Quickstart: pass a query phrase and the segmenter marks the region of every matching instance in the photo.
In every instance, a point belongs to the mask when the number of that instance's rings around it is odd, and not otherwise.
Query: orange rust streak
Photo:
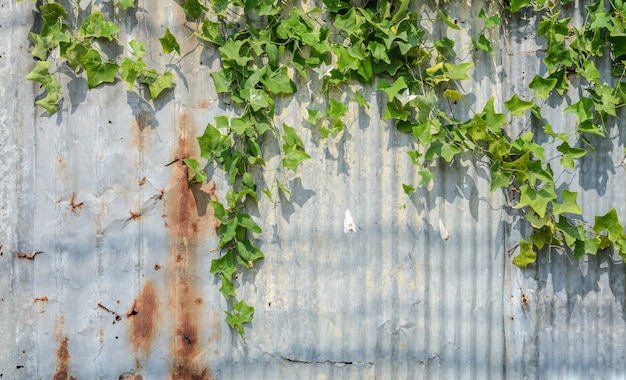
[[[158,306],[158,300],[156,291],[150,282],[145,284],[142,292],[134,302],[131,308],[127,313],[127,317],[130,322],[130,336],[131,342],[136,352],[141,352],[146,353],[149,351],[156,328],[159,315]]]
[[[75,213],[76,209],[81,209],[82,211],[82,207],[84,204],[84,202],[75,203],[75,192],[73,192],[69,204],[72,212]]]
[[[69,339],[67,337],[63,337],[59,342],[59,344],[56,355],[57,357],[57,364],[56,371],[53,378],[55,380],[66,380],[74,377],[68,377],[69,365],[69,361],[71,357],[69,353],[68,346]]]
[[[211,379],[210,370],[202,354],[201,328],[208,324],[203,320],[203,303],[197,301],[202,299],[201,286],[198,282],[199,248],[204,235],[209,232],[214,220],[212,210],[208,204],[209,194],[198,186],[191,188],[188,183],[188,172],[182,158],[199,156],[195,134],[188,117],[184,113],[180,115],[178,132],[179,138],[177,149],[174,156],[177,160],[171,164],[172,172],[164,201],[165,205],[166,225],[170,235],[171,263],[166,266],[168,271],[167,277],[169,294],[168,307],[173,323],[171,354],[173,360],[169,379],[186,380],[196,379],[203,380]]]
[[[137,212],[135,212],[131,210],[129,210],[130,218],[131,220],[136,221],[140,219],[141,219],[141,214]]]
[[[181,277],[177,280],[175,291],[175,297],[171,302],[170,306],[175,317],[175,334],[172,347],[174,359],[174,364],[170,379],[190,380],[194,379],[203,380],[207,380],[211,379],[208,368],[202,361],[200,335],[201,308],[203,303],[194,286],[192,286],[186,278]]]
[[[34,303],[41,302],[49,303],[48,302],[49,300],[47,296],[42,296],[44,297],[40,297],[34,298]]]

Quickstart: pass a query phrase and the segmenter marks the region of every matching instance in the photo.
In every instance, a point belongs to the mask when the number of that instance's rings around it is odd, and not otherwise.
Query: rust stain
[[[154,270],[156,271],[160,270],[162,268],[160,264],[159,266],[158,262],[156,265],[155,263]]]
[[[145,185],[145,184],[147,181],[147,177],[144,176],[139,182],[138,180],[138,185],[141,186]]]
[[[183,380],[207,380],[211,379],[208,366],[202,360],[202,343],[200,340],[200,334],[202,303],[202,298],[197,295],[197,289],[186,278],[180,277],[177,281],[175,288],[175,296],[170,301],[170,308],[175,318],[175,327],[172,351],[174,362],[171,372],[170,379]]]
[[[53,378],[55,380],[62,380],[73,379],[75,378],[68,375],[69,369],[69,362],[71,357],[69,353],[68,345],[69,339],[66,337],[62,337],[59,341],[59,345],[56,352],[57,364],[56,371]]]
[[[16,251],[17,258],[20,259],[34,260],[35,256],[41,253],[43,253],[43,251],[28,252],[18,251],[17,253]]]
[[[181,160],[174,164],[174,172],[172,176],[172,181],[170,189],[166,191],[167,199],[166,203],[168,207],[166,207],[167,227],[173,232],[175,236],[185,238],[190,237],[198,232],[199,228],[200,219],[197,213],[195,200],[188,183],[187,168]]]
[[[178,144],[174,159],[170,164],[173,169],[168,187],[165,193],[166,199],[166,207],[165,212],[166,226],[176,237],[185,238],[190,238],[202,231],[211,231],[206,227],[214,224],[213,210],[208,201],[213,197],[210,193],[216,191],[215,181],[211,180],[209,184],[194,184],[190,186],[188,181],[189,175],[187,167],[182,160],[187,157],[199,157],[198,145],[188,116],[183,113],[180,118],[180,128]]]
[[[218,99],[202,99],[197,102],[197,106],[202,109],[206,109],[213,103]]]
[[[82,206],[85,204],[82,201],[78,203],[75,202],[75,192],[72,192],[72,195],[69,204],[72,212],[75,213],[76,209],[81,209],[82,211]]]
[[[157,325],[159,315],[158,308],[158,300],[156,291],[153,285],[148,281],[144,286],[142,293],[135,300],[131,308],[127,313],[127,317],[130,323],[130,334],[131,342],[136,353],[146,353],[149,351]]]
[[[205,380],[211,379],[210,369],[204,354],[204,345],[201,338],[202,328],[211,324],[203,314],[204,304],[201,289],[203,280],[199,275],[200,244],[213,225],[215,219],[208,201],[210,194],[198,184],[190,187],[187,180],[189,175],[182,159],[188,157],[195,157],[199,155],[195,135],[188,116],[183,112],[179,118],[178,127],[179,141],[171,167],[172,171],[169,184],[164,196],[166,227],[170,234],[171,263],[166,266],[167,270],[168,307],[173,323],[173,336],[171,347],[172,364],[169,379],[188,380],[194,379]]]
[[[34,303],[41,302],[49,303],[48,302],[49,300],[47,296],[44,296],[40,297],[34,298]]]
[[[135,221],[140,220],[141,218],[141,214],[137,212],[135,212],[131,210],[129,210],[130,218],[128,219]]]
[[[211,379],[209,374],[208,369],[204,369],[202,372],[198,373],[192,372],[187,368],[182,366],[178,366],[174,368],[174,369],[169,379],[176,380],[200,380]]]
[[[59,169],[62,173],[66,173],[67,169],[65,161],[61,155],[58,155],[57,160],[58,166],[59,164]]]
[[[129,372],[131,373],[126,373],[118,377],[118,380],[143,380],[143,376],[134,372]]]

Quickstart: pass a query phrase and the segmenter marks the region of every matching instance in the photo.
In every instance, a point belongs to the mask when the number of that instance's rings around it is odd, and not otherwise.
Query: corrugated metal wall
[[[176,92],[150,103],[118,84],[88,91],[84,77],[63,76],[67,89],[61,113],[48,117],[32,104],[40,89],[24,79],[33,66],[27,34],[33,23],[32,3],[8,1],[0,4],[0,133],[0,245],[0,377],[10,379],[63,378],[146,379],[336,378],[340,379],[487,378],[624,378],[624,334],[626,325],[624,264],[603,254],[574,262],[557,252],[542,254],[538,264],[524,271],[512,266],[509,251],[527,231],[515,211],[505,206],[507,194],[489,193],[488,168],[467,158],[437,166],[435,182],[407,198],[400,183],[417,183],[419,179],[405,151],[410,149],[410,136],[398,133],[379,118],[385,100],[370,89],[362,89],[373,105],[368,112],[351,105],[348,127],[337,141],[325,140],[302,123],[313,88],[276,102],[283,121],[297,127],[312,157],[297,174],[276,170],[278,157],[271,158],[263,179],[270,184],[278,177],[292,188],[291,202],[272,202],[265,197],[252,214],[265,231],[258,238],[267,257],[253,271],[243,274],[238,292],[257,309],[244,344],[225,324],[219,284],[209,270],[217,241],[209,199],[221,199],[228,185],[220,171],[209,172],[210,183],[188,189],[185,168],[173,159],[198,155],[195,138],[214,117],[229,111],[214,92],[209,73],[219,67],[216,53],[187,43],[185,58],[176,64]],[[495,58],[479,56],[471,81],[461,83],[480,106],[493,95],[500,104],[515,93],[531,98],[527,85],[539,69],[540,43],[534,34],[533,19],[503,17],[504,25],[493,37],[500,41]],[[624,124],[611,127],[611,139],[596,139],[597,152],[582,159],[576,171],[560,174],[561,182],[581,192],[579,200],[588,218],[614,207],[625,216]],[[176,36],[186,35],[184,11],[170,1],[139,1],[138,21],[127,20],[123,32],[144,40],[148,34],[162,35],[168,25]],[[570,129],[576,120],[562,112],[563,105],[550,100],[543,107],[555,128]],[[451,4],[452,15],[466,29],[483,5]],[[342,232],[346,209],[352,214],[357,230],[352,235]],[[163,61],[159,43],[153,40],[148,55],[157,62]],[[452,33],[458,47],[469,45],[469,33]],[[521,121],[514,128],[533,128],[531,121]],[[338,100],[347,93],[331,93]]]

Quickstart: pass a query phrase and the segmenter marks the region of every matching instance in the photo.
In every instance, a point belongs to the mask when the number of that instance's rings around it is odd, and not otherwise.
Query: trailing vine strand
[[[504,112],[497,112],[499,105],[493,97],[477,111],[467,99],[458,83],[468,79],[474,63],[459,57],[473,57],[467,52],[495,56],[490,34],[501,26],[501,14],[481,10],[473,24],[480,32],[472,37],[470,46],[457,47],[452,39],[427,30],[462,30],[446,12],[445,1],[436,11],[418,13],[409,0],[365,1],[360,6],[344,0],[323,0],[308,8],[271,0],[184,0],[183,9],[194,27],[189,34],[211,49],[219,50],[222,68],[211,73],[216,92],[230,97],[238,116],[217,116],[198,139],[204,165],[194,158],[184,159],[190,171],[190,182],[206,181],[205,165],[218,165],[229,177],[226,204],[211,200],[218,226],[220,257],[213,260],[210,271],[220,277],[220,291],[231,306],[226,313],[226,322],[244,338],[244,324],[251,321],[255,308],[238,299],[235,289],[235,273],[252,266],[265,255],[251,240],[251,234],[263,231],[245,210],[256,201],[260,191],[271,199],[279,192],[289,194],[289,188],[277,179],[267,188],[258,188],[250,172],[265,165],[261,141],[272,140],[280,143],[282,167],[295,171],[302,162],[310,158],[295,126],[274,123],[275,98],[296,93],[296,75],[304,81],[319,81],[324,94],[335,88],[350,91],[352,83],[374,86],[387,96],[383,119],[414,138],[415,147],[408,153],[422,180],[417,184],[401,184],[408,195],[432,180],[431,164],[441,160],[449,162],[465,151],[489,162],[491,191],[513,189],[520,195],[510,206],[521,209],[533,232],[519,243],[519,252],[512,261],[523,268],[536,261],[537,253],[548,246],[572,254],[575,259],[610,248],[626,258],[626,236],[615,209],[594,218],[593,225],[583,222],[576,192],[564,189],[557,193],[553,171],[554,157],[546,158],[544,146],[535,142],[536,129],[509,138],[504,130],[520,117],[531,117],[559,151],[558,164],[568,170],[593,147],[587,141],[588,135],[607,136],[607,123],[626,102],[626,8],[621,0],[615,0],[607,6],[600,0],[586,6],[587,16],[580,27],[561,15],[571,1],[511,0],[502,14],[505,18],[518,11],[532,11],[542,18],[537,27],[537,36],[545,39],[544,76],[535,76],[529,84],[535,98],[526,101],[516,94],[503,102]],[[174,74],[147,68],[143,60],[144,44],[131,39],[126,57],[106,57],[100,48],[103,44],[125,45],[116,38],[120,28],[96,10],[84,16],[76,3],[73,18],[60,3],[48,0],[38,7],[43,26],[39,33],[30,33],[36,65],[27,78],[42,83],[46,96],[36,102],[49,113],[58,112],[61,86],[57,78],[60,67],[67,65],[77,72],[85,70],[89,88],[121,79],[132,89],[146,86],[152,99],[172,88]],[[550,96],[565,96],[570,89],[572,75],[580,79],[582,97],[563,110],[578,116],[575,134],[556,133],[541,112],[541,104]],[[343,132],[348,107],[330,96],[323,108],[308,108],[308,118],[301,121],[319,128],[322,138],[333,138]],[[159,40],[165,53],[180,55],[180,44],[169,28]],[[596,65],[600,59],[610,59],[614,77],[606,84]],[[452,116],[457,101],[469,107],[470,115],[462,121]],[[116,9],[122,11],[136,6],[133,0],[115,1]],[[361,108],[370,106],[358,90],[352,97]]]

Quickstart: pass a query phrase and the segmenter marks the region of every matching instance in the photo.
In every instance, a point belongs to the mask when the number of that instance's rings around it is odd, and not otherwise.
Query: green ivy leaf
[[[485,28],[489,29],[490,28],[494,26],[499,26],[500,24],[500,15],[498,14],[488,17],[487,16],[483,8],[480,9],[478,17],[484,19],[485,21]]]
[[[428,186],[428,185],[432,179],[433,178],[435,177],[435,173],[432,173],[430,170],[426,169],[422,169],[418,171],[419,176],[420,174],[421,179],[419,183],[420,186]]]
[[[307,109],[307,111],[308,115],[307,120],[310,124],[314,125],[318,124],[316,123],[323,118],[323,113],[319,110]]]
[[[200,32],[195,32],[194,35],[199,38],[206,41],[211,42],[218,46],[222,46],[226,43],[220,32],[220,23],[210,21],[207,17],[204,19],[202,28]]]
[[[377,42],[375,41],[370,41],[368,44],[368,48],[372,55],[374,57],[389,64],[391,64],[391,60],[387,54],[387,49],[385,45]]]
[[[48,92],[45,98],[39,100],[35,102],[35,104],[45,109],[48,114],[53,114],[59,111],[58,103],[60,99],[59,93],[52,92]]]
[[[131,47],[132,51],[132,55],[136,57],[136,58],[140,58],[144,56],[145,52],[145,43],[143,42],[137,41],[132,39],[129,43],[130,48]]]
[[[437,140],[433,141],[425,154],[425,160],[431,160],[435,158],[440,157],[444,158],[447,162],[451,162],[455,155],[461,152],[460,148],[456,146],[446,142]]]
[[[415,187],[406,184],[402,184],[403,189],[405,193],[405,194],[410,195],[415,192]]]
[[[54,83],[55,79],[49,72],[50,66],[50,61],[37,61],[32,71],[27,75],[26,79],[38,82],[45,87],[49,86]]]
[[[304,149],[304,144],[301,139],[297,134],[294,128],[293,128],[288,125],[283,123],[283,129],[284,133],[283,138],[285,145],[294,146]]]
[[[549,229],[549,233],[554,239],[553,233],[554,235],[553,229],[554,230],[553,216],[548,213],[541,218],[533,211],[529,209],[525,216],[526,220],[536,229],[540,229],[547,228]],[[543,247],[539,245],[536,245],[539,250]],[[531,234],[531,242],[532,240],[532,236]]]
[[[486,38],[484,34],[481,34],[478,39],[474,41],[474,45],[478,50],[482,50],[487,52],[494,57],[495,53],[491,45],[491,42]]]
[[[545,225],[540,227],[535,227],[539,229],[537,229],[530,235],[529,239],[535,246],[539,250],[545,246],[549,246],[553,244],[554,238],[552,230],[549,226]]]
[[[529,88],[534,89],[534,96],[545,100],[548,98],[549,94],[558,82],[556,78],[543,78],[539,75],[535,75],[533,79],[529,84]]]
[[[225,219],[228,214],[228,213],[224,207],[221,202],[210,200],[210,204],[212,207],[214,211],[214,217],[219,220],[221,224],[225,224],[226,223],[226,219]]]
[[[584,240],[584,250],[585,254],[587,254],[596,255],[599,248],[601,244],[601,239],[598,237],[594,237],[592,238],[588,238]]]
[[[599,234],[605,231],[608,233],[607,237],[611,242],[615,242],[620,236],[624,232],[624,228],[619,222],[617,212],[615,208],[612,208],[608,213],[603,216],[595,216],[595,223],[593,227],[593,231]]]
[[[260,81],[274,94],[290,94],[295,92],[296,88],[295,84],[291,79],[288,74],[287,67],[284,66],[273,72],[269,72],[269,70],[263,75],[261,76]]]
[[[448,89],[444,91],[443,96],[454,101],[461,100],[463,97],[463,95],[459,92],[455,90]]]
[[[583,214],[581,210],[577,203],[577,192],[571,192],[565,189],[564,189],[562,193],[562,198],[563,200],[561,204],[553,202],[553,214],[558,215],[562,213],[569,213],[579,215]]]
[[[449,78],[453,80],[468,80],[471,78],[467,75],[467,71],[474,66],[474,62],[469,62],[465,63],[458,64],[444,63],[443,65],[444,73],[446,73]]]
[[[572,50],[564,48],[554,32],[551,32],[547,37],[547,44],[546,55],[543,61],[547,68],[549,73],[555,73],[559,67],[569,67],[573,63],[572,58]]]
[[[518,95],[514,93],[514,96],[509,100],[504,102],[506,108],[514,115],[520,117],[523,113],[523,112],[536,105],[535,104],[534,101],[526,101],[519,99]]]
[[[585,120],[578,125],[578,128],[579,132],[584,133],[588,133],[605,137],[606,135],[603,129],[597,124],[592,120]]]
[[[91,48],[91,40],[84,40],[81,42],[74,42],[68,45],[61,46],[61,55],[67,59],[67,63],[73,68],[76,73],[78,73],[82,66],[82,60],[83,58]]]
[[[521,208],[528,205],[536,212],[539,217],[543,218],[546,212],[548,203],[556,199],[556,195],[553,184],[545,184],[542,189],[537,189],[527,184],[520,186],[520,190],[521,194],[519,203],[513,207],[516,208]]]
[[[522,240],[520,242],[520,253],[513,259],[513,263],[520,268],[525,268],[536,261],[536,253],[533,249],[533,244]]]
[[[593,100],[585,97],[581,97],[579,101],[571,105],[564,109],[565,112],[575,113],[578,117],[580,122],[583,122],[587,120],[593,119],[594,116],[592,111],[594,103]]]
[[[262,233],[262,229],[254,222],[248,214],[241,213],[237,213],[237,225],[238,225],[256,233]]]
[[[125,10],[129,8],[136,8],[135,1],[136,0],[119,0],[119,2],[118,3],[121,8]]]
[[[182,160],[188,168],[192,171],[193,177],[189,179],[190,182],[194,182],[201,183],[207,180],[207,175],[200,163],[196,159],[190,158],[186,158]]]
[[[29,37],[33,43],[34,47],[32,53],[33,56],[42,60],[46,60],[50,51],[54,49],[62,43],[70,43],[72,37],[66,32],[62,31],[62,27],[61,24],[54,24],[54,25],[45,27],[40,34],[30,32]]]
[[[560,160],[560,163],[564,166],[568,168],[573,169],[575,165],[573,160],[577,158],[583,157],[587,152],[585,149],[573,147],[570,146],[567,141],[563,141],[556,149],[564,155]]]
[[[506,116],[500,113],[496,113],[494,107],[494,97],[491,97],[483,109],[484,119],[487,124],[487,128],[494,133],[499,135],[501,132],[501,128],[506,122]]]
[[[173,75],[171,72],[167,72],[161,75],[157,73],[155,69],[151,69],[146,72],[144,72],[144,76],[141,78],[140,82],[148,85],[150,93],[152,99],[156,98],[165,90],[173,87]]]
[[[361,93],[361,92],[358,91],[355,93],[356,99],[360,107],[364,107],[368,109],[369,109],[369,104],[365,99]]]
[[[254,58],[245,52],[242,56],[241,51],[244,44],[247,44],[247,40],[239,40],[229,39],[223,46],[219,48],[222,58],[223,62],[235,62],[239,66],[246,66],[248,62]]]
[[[202,14],[202,12],[208,10],[208,8],[203,5],[199,0],[185,0],[185,3],[183,8],[186,13],[194,19],[196,20],[201,18]]]
[[[226,147],[223,145],[229,145],[229,140],[220,133],[220,131],[210,124],[207,124],[203,135],[197,138],[200,148],[201,153],[201,157],[205,158],[211,161]]]
[[[406,121],[410,115],[410,112],[406,110],[402,110],[398,109],[396,103],[392,101],[393,102],[388,102],[387,105],[386,109],[383,115],[383,119],[388,120],[386,119],[390,119],[401,120]]]
[[[282,163],[284,167],[295,171],[300,163],[311,158],[308,154],[303,151],[299,150],[297,146],[293,145],[283,145],[285,155],[283,159],[282,158]]]
[[[362,34],[361,28],[366,24],[365,20],[362,16],[358,15],[356,10],[353,8],[344,15],[340,14],[335,18],[334,27],[351,35],[361,36]]]
[[[332,118],[339,119],[345,115],[347,113],[348,109],[345,104],[336,100],[332,98],[329,98],[329,104],[326,110],[327,115]]]
[[[215,274],[220,274],[224,276],[228,281],[232,281],[232,276],[237,270],[235,266],[232,252],[228,252],[221,257],[217,259],[213,259],[211,264],[210,273]]]
[[[577,225],[575,226],[571,225],[566,217],[560,216],[558,221],[556,225],[557,230],[561,232],[565,241],[568,246],[573,246],[577,241],[581,241],[585,240],[585,228],[581,225]]]
[[[140,58],[135,61],[125,57],[120,67],[120,76],[123,81],[127,82],[129,90],[131,90],[135,80],[140,77],[142,73],[145,68],[145,64],[141,58]]]
[[[510,183],[511,176],[510,172],[506,172],[501,169],[501,164],[499,161],[495,161],[493,165],[490,168],[490,179],[491,177],[490,186],[490,191],[495,191],[496,189],[508,187]]]
[[[250,106],[254,111],[258,111],[262,109],[268,109],[273,108],[274,103],[273,101],[267,92],[261,89],[249,88],[247,87],[240,91],[240,95],[243,99],[247,101]]]
[[[107,21],[102,14],[98,10],[94,10],[88,18],[83,21],[80,31],[80,35],[84,37],[105,38],[111,41],[120,30],[118,26],[112,22]]]
[[[218,71],[214,71],[210,73],[213,79],[216,93],[232,92],[231,85],[234,80],[234,75],[232,71],[228,69],[223,69]]]
[[[170,33],[170,28],[168,27],[165,32],[164,36],[160,38],[159,39],[160,42],[162,46],[164,52],[167,54],[171,53],[172,51],[176,51],[179,56],[180,56],[180,48],[179,44],[174,35]]]
[[[237,242],[237,250],[239,254],[245,265],[251,268],[253,263],[260,259],[262,259],[264,256],[263,252],[256,247],[255,248],[247,238],[246,240]]]
[[[234,286],[233,282],[227,279],[223,274],[219,274],[220,279],[222,284],[220,288],[220,291],[226,300],[230,298],[236,299],[236,295]]]
[[[588,60],[583,63],[583,67],[582,74],[585,79],[590,82],[592,82],[595,80],[600,78],[601,76],[599,71],[596,67],[593,61],[589,60]]]
[[[53,24],[59,19],[64,19],[68,17],[68,13],[65,9],[62,4],[53,2],[47,3],[41,5],[39,9],[44,20],[50,20],[50,19],[54,20]]]
[[[278,66],[279,62],[279,50],[276,44],[267,42],[265,45],[265,52],[267,56],[269,63],[272,67],[274,67]]]
[[[91,89],[103,83],[114,83],[119,66],[115,63],[107,62],[103,62],[99,52],[94,49],[89,49],[86,54],[82,57],[81,62],[87,74],[88,80],[88,88]]]
[[[456,30],[460,30],[460,27],[454,22],[453,22],[448,14],[444,14],[439,8],[437,10],[439,17],[446,25],[452,29]]]
[[[233,313],[225,312],[227,316],[227,322],[231,328],[236,329],[240,336],[243,338],[245,337],[245,331],[242,323],[249,323],[252,319],[254,312],[254,308],[248,305],[242,300],[233,306]]]
[[[408,88],[407,84],[404,77],[400,77],[395,81],[391,84],[384,79],[380,80],[377,87],[377,90],[382,90],[387,94],[389,101],[392,101],[401,90]]]

